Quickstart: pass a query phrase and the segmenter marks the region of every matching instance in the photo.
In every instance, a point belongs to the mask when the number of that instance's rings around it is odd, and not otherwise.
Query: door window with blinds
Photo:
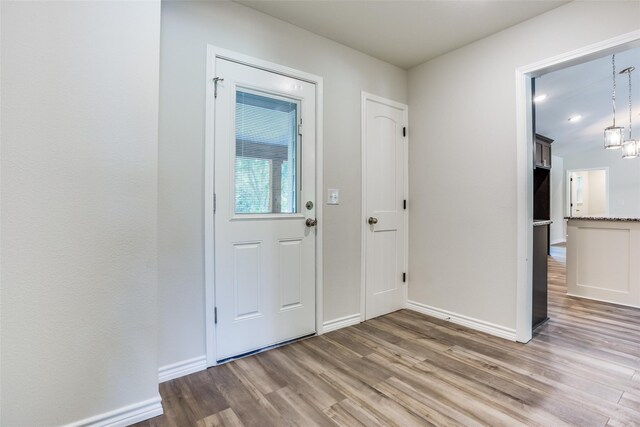
[[[296,100],[276,96],[247,89],[238,88],[236,92],[235,185],[235,214],[274,214],[283,213],[290,214],[298,212],[299,142],[298,138],[299,104]]]

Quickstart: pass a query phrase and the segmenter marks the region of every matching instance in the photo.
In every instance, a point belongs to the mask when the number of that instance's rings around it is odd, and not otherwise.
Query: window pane
[[[239,89],[236,93],[235,204],[235,212],[239,214],[290,213],[297,213],[297,122],[298,106],[296,102],[275,98]]]

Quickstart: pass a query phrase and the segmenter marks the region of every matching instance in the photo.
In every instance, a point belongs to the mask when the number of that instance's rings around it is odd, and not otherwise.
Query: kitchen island
[[[567,217],[567,286],[569,295],[636,307],[640,307],[640,218],[598,217]]]

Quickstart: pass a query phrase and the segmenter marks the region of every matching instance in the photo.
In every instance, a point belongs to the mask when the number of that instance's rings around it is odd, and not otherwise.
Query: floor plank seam
[[[166,414],[138,424],[139,427],[180,427],[194,425],[198,427],[340,426],[383,425],[395,426],[458,425],[618,426],[640,424],[640,355],[637,350],[640,340],[640,310],[566,296],[564,258],[556,255],[564,250],[552,248],[555,257],[549,257],[549,322],[538,330],[529,344],[515,343],[440,319],[407,310],[401,310],[361,323],[169,381],[159,385]]]

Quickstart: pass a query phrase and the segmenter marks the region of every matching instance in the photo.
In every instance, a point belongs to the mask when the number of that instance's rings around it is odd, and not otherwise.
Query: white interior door
[[[215,267],[216,357],[218,361],[314,333],[315,327],[315,203],[315,85],[257,68],[218,58],[215,67],[218,80],[215,103]]]
[[[405,202],[406,142],[405,131],[407,119],[407,106],[368,95],[364,95],[363,108],[363,167],[365,230],[365,318],[368,319],[401,309],[404,303],[405,295],[404,277],[405,271],[405,243],[406,217]]]
[[[572,172],[570,180],[571,184],[571,198],[570,205],[572,209],[572,216],[579,217],[588,216],[589,211],[588,206],[588,187],[589,185],[588,180],[589,176],[587,171],[583,171],[581,172]]]

